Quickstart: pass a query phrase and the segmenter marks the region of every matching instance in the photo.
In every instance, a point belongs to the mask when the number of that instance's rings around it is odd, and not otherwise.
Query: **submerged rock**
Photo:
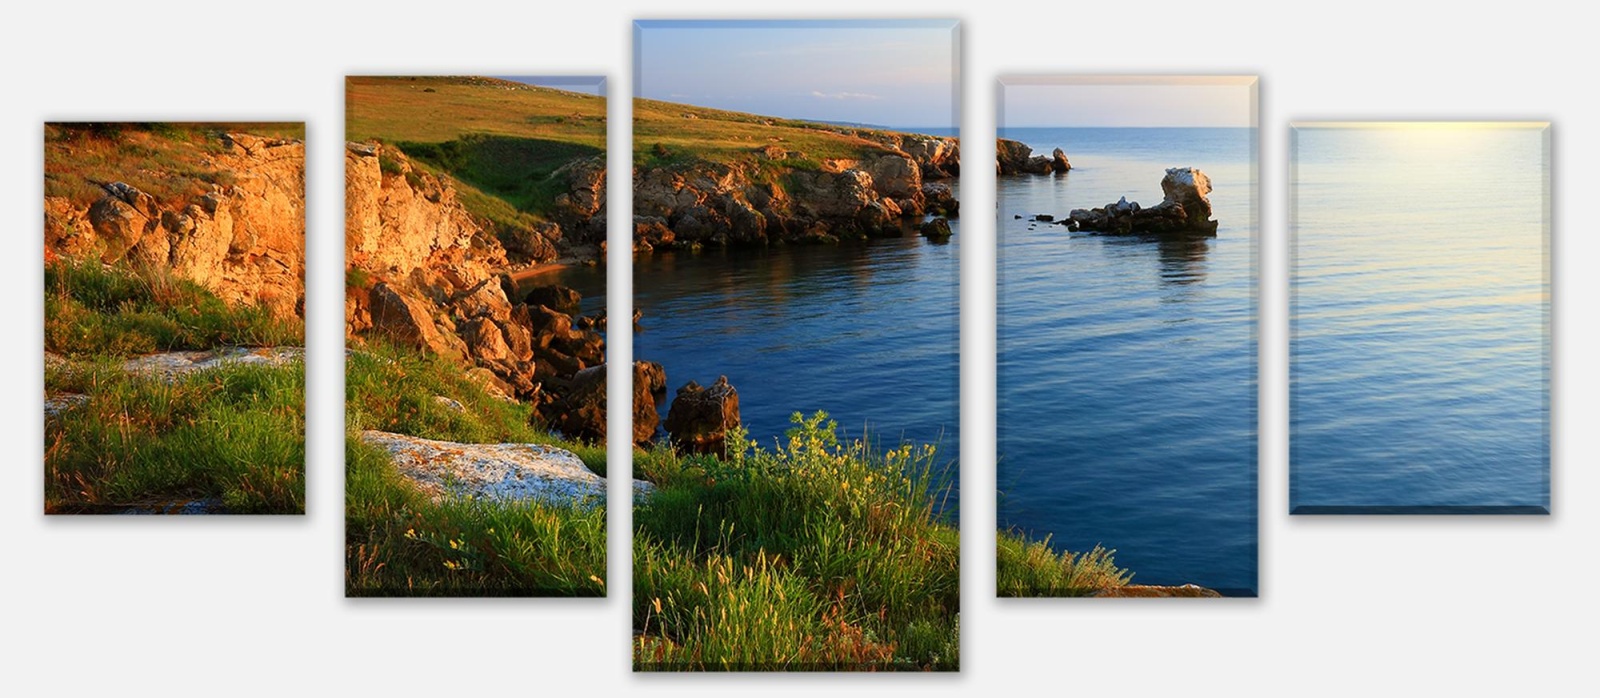
[[[551,504],[577,503],[594,505],[605,501],[605,479],[594,473],[572,452],[552,446],[519,443],[469,444],[432,440],[386,432],[368,430],[361,433],[361,441],[388,451],[398,472],[421,490],[436,499],[462,497],[504,502],[535,502]],[[633,480],[633,492],[636,500],[648,495],[654,489],[648,482]]]
[[[948,220],[942,217],[938,217],[923,223],[919,230],[919,234],[935,242],[946,242],[951,238],[952,232]]]
[[[720,376],[714,384],[704,388],[692,381],[679,388],[670,408],[664,425],[674,447],[687,452],[724,454],[727,430],[739,426],[740,422],[738,395],[725,376]]]

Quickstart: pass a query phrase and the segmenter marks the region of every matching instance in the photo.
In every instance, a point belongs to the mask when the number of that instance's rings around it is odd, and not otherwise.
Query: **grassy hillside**
[[[561,188],[547,178],[553,171],[574,160],[604,153],[606,134],[606,98],[485,77],[349,77],[346,83],[346,132],[348,141],[380,141],[397,147],[410,158],[456,180],[461,202],[474,214],[503,225],[525,227],[544,218]]]
[[[86,206],[106,194],[95,182],[123,181],[163,201],[182,204],[209,191],[213,185],[226,186],[233,184],[233,174],[208,162],[210,156],[221,153],[224,146],[218,136],[225,132],[241,132],[262,137],[304,139],[303,123],[170,123],[166,122],[122,123],[54,123],[45,125],[45,195],[64,197]]]
[[[895,132],[771,117],[647,99],[634,99],[634,165],[639,166],[657,166],[687,159],[698,159],[725,164],[759,161],[759,149],[771,146],[805,154],[800,158],[789,158],[798,167],[815,166],[824,159],[856,159],[865,154],[887,150],[882,141],[898,137]]]

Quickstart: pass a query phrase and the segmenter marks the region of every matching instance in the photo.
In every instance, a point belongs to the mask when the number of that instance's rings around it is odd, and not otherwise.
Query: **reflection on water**
[[[1164,236],[1156,241],[1160,256],[1160,278],[1165,283],[1181,285],[1195,284],[1204,281],[1206,273],[1206,259],[1209,249],[1207,238],[1194,236],[1181,235],[1177,236]]]
[[[1226,129],[1016,129],[1004,134],[1045,152],[1060,145],[1076,168],[1066,177],[1001,177],[999,193],[999,523],[1051,540],[1061,550],[1084,551],[1098,544],[1116,550],[1115,562],[1135,572],[1135,582],[1158,584],[1195,583],[1232,593],[1251,594],[1256,587],[1255,370],[1253,291],[1252,131]],[[1217,237],[1106,236],[1067,232],[1063,226],[1030,222],[1035,213],[1063,216],[1074,208],[1100,207],[1124,196],[1147,206],[1159,202],[1166,167],[1197,166],[1212,178]]]
[[[1298,129],[1296,133],[1295,261],[1291,391],[1291,504],[1298,511],[1489,507],[1530,510],[1548,507],[1548,369],[1545,328],[1549,289],[1544,276],[1546,164],[1542,131],[1531,129],[1456,129]]]

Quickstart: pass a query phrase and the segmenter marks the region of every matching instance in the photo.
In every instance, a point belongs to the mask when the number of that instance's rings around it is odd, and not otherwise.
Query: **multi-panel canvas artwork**
[[[304,123],[59,122],[44,127],[44,510],[50,514],[303,514],[305,509],[305,371],[304,366],[305,158]]]
[[[605,520],[606,332],[604,272],[606,141],[605,79],[598,77],[383,77],[348,77],[346,84],[345,202],[346,418],[346,592],[353,596],[597,596],[606,594]]]
[[[635,24],[633,248],[635,475],[650,484],[634,508],[633,657],[636,670],[954,670],[959,668],[959,535],[956,525],[959,278],[958,30],[955,20],[883,21],[648,21]]]
[[[1291,512],[1298,514],[1550,513],[1550,124],[1543,122],[1321,122],[1293,124],[1291,181],[1293,250],[1290,433]]]
[[[1257,587],[1256,371],[1257,95],[1254,77],[1020,76],[1000,80],[997,156],[998,358],[998,593],[1003,596],[1255,596]]]

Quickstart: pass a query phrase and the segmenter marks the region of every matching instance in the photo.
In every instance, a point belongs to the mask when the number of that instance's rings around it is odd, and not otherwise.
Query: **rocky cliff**
[[[208,183],[202,193],[180,191],[157,196],[127,182],[84,177],[83,196],[47,196],[45,200],[45,257],[96,258],[107,264],[147,265],[171,270],[175,275],[195,281],[231,304],[264,304],[283,317],[302,314],[304,299],[305,202],[304,143],[297,139],[267,138],[241,133],[223,133],[165,172],[146,167],[138,175],[157,182],[198,176]],[[74,148],[88,150],[90,145],[52,145],[51,162],[74,162]],[[81,153],[83,161],[100,156]]]
[[[826,130],[859,145],[853,157],[822,157],[774,143],[751,148],[737,156],[720,160],[689,158],[634,169],[634,245],[636,251],[703,245],[729,246],[760,245],[776,242],[823,242],[903,234],[929,215],[957,216],[959,205],[947,180],[959,175],[959,145],[956,139],[878,131],[840,129]]]
[[[468,374],[494,393],[533,404],[545,421],[573,438],[594,439],[604,437],[604,345],[593,318],[573,318],[574,304],[550,300],[575,293],[552,294],[540,289],[519,298],[505,270],[509,269],[506,249],[487,224],[474,218],[457,198],[452,181],[425,172],[400,153],[374,143],[348,143],[346,150],[346,304],[347,334],[357,345],[372,336],[447,358],[468,367]],[[592,199],[572,206],[603,204],[603,189]]]

